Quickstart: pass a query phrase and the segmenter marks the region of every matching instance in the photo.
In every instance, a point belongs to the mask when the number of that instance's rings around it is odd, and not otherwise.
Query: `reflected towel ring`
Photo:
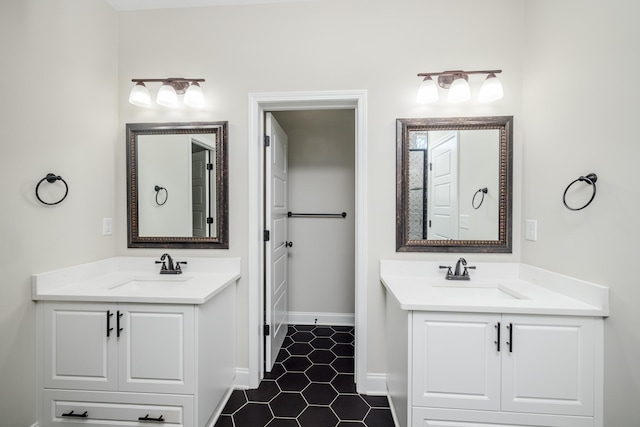
[[[477,190],[472,199],[472,207],[477,210],[478,209],[480,208],[483,203],[485,194],[489,193],[488,192],[488,188],[486,187]],[[477,207],[475,205],[475,201],[476,197],[480,192],[482,195],[482,197]]]
[[[154,190],[155,188],[156,193],[156,197],[155,197],[157,205],[160,206],[164,205],[167,202],[168,198],[168,191],[166,188],[155,185]],[[163,202],[161,204],[158,199],[161,190],[164,190],[165,194],[165,197]]]
[[[64,200],[67,196],[69,188],[66,182],[63,178],[52,173],[48,173],[44,178],[40,180],[36,186],[35,190],[35,194],[38,200],[42,203],[46,205],[54,205],[58,204]],[[65,186],[65,193],[61,199],[55,202],[50,203],[42,200],[39,195],[39,188],[42,182],[46,181],[50,183],[53,183],[57,181],[61,181]]]
[[[597,176],[595,173],[591,173],[585,176],[581,176],[575,180],[570,183],[565,190],[563,196],[563,202],[565,207],[570,210],[575,211],[581,210],[588,206],[594,199],[596,194],[596,186],[595,184],[597,180]],[[574,184],[579,181],[583,181],[592,186],[593,191],[591,197],[588,202],[584,205],[578,208],[574,208],[569,206],[566,201],[566,195],[570,187]]]

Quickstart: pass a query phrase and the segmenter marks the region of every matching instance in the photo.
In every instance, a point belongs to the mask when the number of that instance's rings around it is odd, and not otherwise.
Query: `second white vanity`
[[[381,261],[381,280],[387,291],[386,306],[387,340],[387,380],[389,396],[399,427],[603,427],[603,317],[608,316],[608,288],[522,264],[510,263],[477,263],[470,280],[445,280],[438,263],[417,261]]]
[[[213,418],[232,389],[235,375],[235,331],[236,282],[240,275],[240,262],[238,258],[216,259],[190,258],[182,274],[160,274],[154,258],[142,257],[113,258],[33,276],[32,297],[38,304],[38,364],[40,371],[40,426],[76,426],[80,423],[93,426],[138,426],[142,423],[159,423],[172,426],[199,427],[213,424]]]

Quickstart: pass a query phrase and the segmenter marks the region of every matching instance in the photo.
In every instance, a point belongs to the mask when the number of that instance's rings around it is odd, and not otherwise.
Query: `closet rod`
[[[335,214],[329,213],[296,213],[288,212],[288,217],[305,217],[328,218],[345,218],[348,214],[345,212]]]

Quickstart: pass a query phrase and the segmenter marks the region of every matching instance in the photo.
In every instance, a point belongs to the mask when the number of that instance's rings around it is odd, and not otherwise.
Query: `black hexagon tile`
[[[395,427],[386,396],[367,396],[357,394],[354,379],[354,327],[341,326],[290,325],[283,346],[271,371],[266,373],[259,387],[252,390],[234,390],[214,427]]]

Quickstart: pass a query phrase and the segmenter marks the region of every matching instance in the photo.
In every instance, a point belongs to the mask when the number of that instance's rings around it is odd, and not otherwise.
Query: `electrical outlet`
[[[459,224],[461,229],[466,229],[467,231],[470,227],[470,216],[465,214],[460,214],[459,219]]]
[[[535,241],[537,240],[537,220],[533,220],[527,219],[525,222],[525,238],[526,240]]]
[[[109,236],[113,234],[112,225],[112,218],[103,218],[103,233],[102,231],[103,236]]]

